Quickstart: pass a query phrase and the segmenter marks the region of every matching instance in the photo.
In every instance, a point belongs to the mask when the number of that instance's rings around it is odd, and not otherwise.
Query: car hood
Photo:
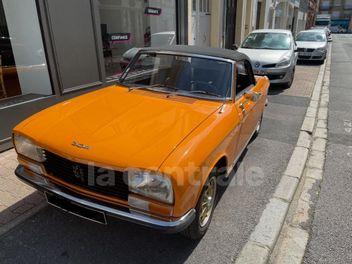
[[[281,61],[285,56],[291,56],[292,51],[290,50],[279,50],[259,49],[249,49],[239,48],[238,51],[243,53],[247,55],[254,64],[258,61],[261,65],[277,63]]]
[[[167,157],[188,134],[198,126],[221,106],[221,102],[201,100],[187,97],[173,96],[169,98],[164,94],[141,90],[128,91],[124,86],[111,86],[58,104],[34,115],[17,126],[14,131],[28,136],[45,149],[74,160],[83,162],[92,161],[105,165],[123,168],[131,167],[146,168],[158,168]],[[79,148],[72,145],[73,141],[89,146],[89,149]]]
[[[314,42],[300,41],[296,41],[298,49],[299,48],[308,48],[313,49],[322,48],[326,46],[326,43],[324,42]]]

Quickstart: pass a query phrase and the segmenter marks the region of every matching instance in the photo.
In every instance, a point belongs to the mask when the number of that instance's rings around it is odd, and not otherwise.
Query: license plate
[[[82,206],[72,202],[71,201],[53,194],[45,192],[46,200],[47,198],[47,203],[64,211],[80,217],[97,223],[103,224],[107,224],[105,213],[89,208]]]
[[[253,71],[255,75],[266,75],[266,72],[261,70],[255,70]]]
[[[299,52],[299,55],[302,56],[309,56],[312,54],[309,52]]]

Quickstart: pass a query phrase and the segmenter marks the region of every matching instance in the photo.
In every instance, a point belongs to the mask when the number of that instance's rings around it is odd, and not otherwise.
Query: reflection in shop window
[[[51,86],[47,66],[39,24],[35,0],[0,0],[0,109],[6,107],[31,100],[37,99],[52,94]]]
[[[156,47],[176,44],[176,8],[174,0],[99,0],[99,4],[103,51],[107,80],[113,80],[117,78],[133,57],[138,52],[139,48],[152,46]]]

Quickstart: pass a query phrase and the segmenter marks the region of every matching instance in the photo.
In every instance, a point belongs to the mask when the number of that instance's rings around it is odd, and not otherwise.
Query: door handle
[[[243,115],[247,114],[246,113],[246,110],[243,103],[240,103],[239,106],[241,109]]]

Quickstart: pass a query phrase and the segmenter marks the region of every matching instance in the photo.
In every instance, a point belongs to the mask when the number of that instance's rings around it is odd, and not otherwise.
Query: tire
[[[207,231],[209,226],[212,219],[213,213],[215,206],[217,194],[217,180],[216,173],[212,172],[204,185],[200,196],[196,206],[196,214],[195,218],[191,224],[183,231],[182,230],[182,235],[192,240],[199,240],[204,236]],[[205,209],[204,203],[206,202],[209,192],[209,186],[212,185],[214,189],[214,193],[212,193],[212,199],[207,201],[211,201],[211,209],[209,206],[207,215],[204,219],[204,214],[200,213]]]
[[[292,70],[290,78],[290,80],[282,86],[285,88],[289,88],[291,87],[294,80],[295,70],[295,66]]]

